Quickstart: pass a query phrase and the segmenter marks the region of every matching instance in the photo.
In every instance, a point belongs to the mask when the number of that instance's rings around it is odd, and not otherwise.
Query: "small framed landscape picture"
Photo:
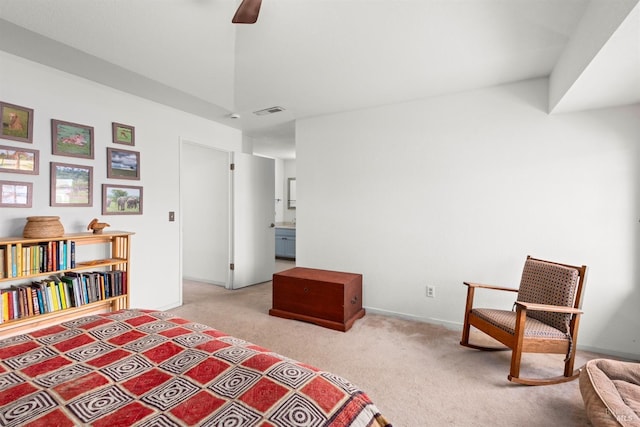
[[[2,120],[2,128],[0,137],[11,140],[28,143],[33,143],[33,121],[34,113],[33,109],[2,102],[0,102],[0,112]]]
[[[89,166],[59,163],[51,162],[51,172],[50,203],[51,206],[68,206],[79,207],[84,206],[88,207],[92,206],[92,191],[93,167]]]
[[[124,215],[128,214],[133,215],[138,214],[142,214],[143,206],[143,188],[140,186],[114,185],[110,184],[102,184],[102,215]]]
[[[0,146],[0,172],[20,173],[37,175],[39,172],[39,151],[35,150],[5,146]]]
[[[117,149],[115,148],[107,148],[107,178],[138,180],[140,179],[140,153],[135,151]]]
[[[59,155],[92,159],[94,158],[94,127],[52,119],[52,154]]]
[[[32,198],[33,184],[29,182],[7,181],[0,181],[0,191],[1,195],[0,200],[0,207],[13,207],[32,208]]]
[[[135,146],[135,129],[133,126],[112,122],[112,131],[113,143],[123,144],[128,145]]]

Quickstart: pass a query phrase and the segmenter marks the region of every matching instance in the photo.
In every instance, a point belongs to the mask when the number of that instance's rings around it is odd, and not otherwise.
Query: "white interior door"
[[[271,280],[275,269],[275,230],[274,226],[275,218],[274,204],[275,196],[275,164],[274,160],[241,153],[234,153],[233,158],[234,168],[233,175],[232,208],[233,212],[232,217],[233,225],[232,248],[234,270],[232,272],[232,288],[235,289]]]

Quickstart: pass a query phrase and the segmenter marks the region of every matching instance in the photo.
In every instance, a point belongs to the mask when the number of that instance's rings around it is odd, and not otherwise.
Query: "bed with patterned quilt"
[[[114,312],[83,317],[33,332],[0,340],[0,426],[176,426],[275,427],[316,426],[391,427],[366,394],[345,379],[280,355],[202,324],[192,322],[166,312],[146,310],[122,310]]]

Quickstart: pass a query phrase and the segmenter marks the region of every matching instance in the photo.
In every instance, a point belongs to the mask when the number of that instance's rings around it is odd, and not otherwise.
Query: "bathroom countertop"
[[[290,229],[294,229],[296,228],[296,224],[292,222],[279,222],[277,223],[276,224],[276,228],[283,228]]]

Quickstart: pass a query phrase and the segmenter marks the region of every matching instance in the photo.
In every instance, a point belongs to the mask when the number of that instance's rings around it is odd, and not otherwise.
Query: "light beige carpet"
[[[511,352],[482,352],[459,346],[460,334],[440,326],[373,314],[368,314],[345,333],[302,322],[270,316],[272,286],[270,282],[232,291],[213,285],[186,281],[184,285],[184,305],[171,311],[183,317],[206,324],[289,357],[342,376],[366,391],[384,415],[397,427],[440,426],[589,426],[577,382],[538,387],[515,385],[507,380]],[[542,355],[524,355],[522,375],[556,376],[562,373],[562,356]],[[602,355],[579,351],[575,366],[581,366],[588,360]],[[478,334],[473,334],[477,343],[484,338]]]

